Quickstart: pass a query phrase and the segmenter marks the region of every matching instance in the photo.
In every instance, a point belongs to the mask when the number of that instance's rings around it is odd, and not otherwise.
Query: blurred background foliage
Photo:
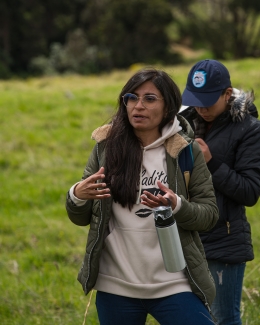
[[[153,64],[177,64],[185,61],[183,53],[192,50],[199,54],[201,59],[208,57],[219,59],[235,59],[260,56],[260,0],[102,0],[1,0],[0,5],[0,79],[6,79],[14,76],[25,77],[32,75],[48,75],[66,73],[92,74],[117,69],[126,68],[136,63]]]

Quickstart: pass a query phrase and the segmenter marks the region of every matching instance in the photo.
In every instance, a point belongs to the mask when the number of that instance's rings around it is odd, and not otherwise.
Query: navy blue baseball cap
[[[224,89],[231,87],[231,82],[229,73],[227,69],[223,64],[215,60],[207,59],[198,62],[193,66],[188,75],[186,87],[182,95],[182,104],[186,106],[203,107],[208,107],[213,105],[216,103]]]

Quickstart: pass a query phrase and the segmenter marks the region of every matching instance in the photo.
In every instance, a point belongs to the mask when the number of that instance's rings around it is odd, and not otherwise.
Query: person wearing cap
[[[179,113],[188,120],[194,132],[195,140],[199,143],[209,170],[211,172],[220,216],[216,225],[209,231],[200,233],[210,270],[214,278],[216,286],[216,297],[212,305],[212,311],[220,325],[237,325],[241,324],[240,308],[243,280],[246,263],[254,258],[250,226],[246,216],[246,208],[255,205],[258,200],[260,192],[260,121],[255,118],[259,115],[253,103],[254,97],[253,91],[245,92],[232,87],[229,71],[221,62],[214,60],[202,60],[195,64],[189,72],[185,89],[182,95],[182,105],[188,107]]]

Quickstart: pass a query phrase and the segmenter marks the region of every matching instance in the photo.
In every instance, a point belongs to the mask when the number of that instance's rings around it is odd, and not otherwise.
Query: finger
[[[77,189],[82,192],[86,192],[92,190],[96,190],[101,189],[101,190],[107,187],[106,183],[102,183],[90,182],[88,179],[88,182],[83,182],[78,184]]]
[[[165,196],[161,196],[163,195],[158,194],[158,197],[160,201],[162,204],[163,205],[167,206],[171,206],[172,205],[172,201],[170,200],[171,199]]]
[[[101,190],[107,187],[107,184],[105,183],[91,183],[93,184],[89,184],[89,188],[99,190]]]
[[[154,205],[154,206],[159,204],[159,200],[157,199],[156,201],[152,199],[150,199],[147,197],[141,197],[142,202],[144,202],[150,205]]]
[[[100,178],[104,178],[105,177],[104,172],[105,171],[104,167],[101,167],[98,172],[97,171],[94,175],[93,173],[93,177],[95,175],[96,176],[100,176]]]
[[[148,194],[147,195],[146,193],[141,196],[141,203],[148,206],[152,208],[157,207],[160,205],[161,205],[161,203],[158,197],[155,196],[150,193]],[[149,194],[149,198],[148,196]]]
[[[110,189],[109,188],[99,189],[101,188],[96,189],[98,188],[94,189],[89,189],[89,192],[96,194],[103,194],[110,193]]]
[[[143,195],[146,199],[150,199],[149,200],[158,202],[159,201],[158,196],[156,196],[151,193],[147,191],[144,191],[142,197]]]
[[[169,188],[164,185],[158,180],[157,183],[158,187],[164,192],[167,193],[169,190]]]
[[[172,206],[172,202],[167,196],[166,199],[167,201],[169,206]]]
[[[97,181],[105,178],[105,174],[97,172],[97,173],[94,174],[88,177],[87,180],[88,182],[92,182],[93,183]]]
[[[95,195],[91,196],[92,197],[88,199],[103,199],[111,197],[111,194],[103,194],[101,195]]]
[[[159,206],[160,204],[153,202],[155,201],[151,201],[147,200],[149,201],[141,201],[141,205],[142,204],[149,207],[150,208],[155,208]]]
[[[99,199],[104,198],[112,196],[111,195],[109,191],[109,189],[104,189],[106,190],[99,190],[87,191],[89,192],[85,193],[86,199]]]
[[[173,191],[166,187],[160,182],[161,186],[161,188],[166,193],[163,197],[160,193],[156,196],[147,191],[144,191],[142,196],[141,197],[145,202],[147,199],[151,200],[155,203],[157,203],[157,205],[172,206],[173,200],[174,195],[175,195]]]
[[[100,167],[99,171],[95,174],[103,174],[105,169],[104,169],[103,165],[102,167]]]
[[[204,139],[203,141],[201,138],[196,138],[195,141],[201,145],[205,145]]]

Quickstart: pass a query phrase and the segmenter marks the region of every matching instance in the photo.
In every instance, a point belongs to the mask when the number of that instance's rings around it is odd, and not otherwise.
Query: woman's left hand
[[[141,196],[141,204],[143,204],[151,208],[154,208],[160,206],[167,206],[171,205],[171,207],[174,211],[174,207],[175,208],[177,203],[177,199],[175,193],[171,190],[163,185],[160,181],[157,181],[157,184],[160,190],[161,190],[166,193],[162,197],[161,193],[156,196],[145,190]]]

